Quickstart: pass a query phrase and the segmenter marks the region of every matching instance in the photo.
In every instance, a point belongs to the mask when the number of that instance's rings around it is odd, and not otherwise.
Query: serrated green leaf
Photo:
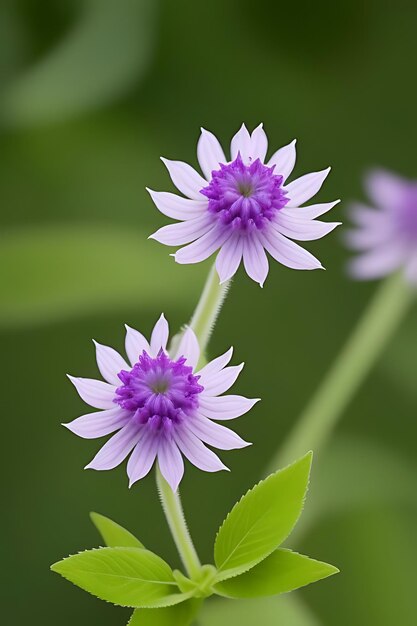
[[[214,553],[216,565],[219,571],[218,582],[240,574],[256,565],[270,554],[287,538],[298,519],[302,510],[308,483],[312,457],[312,453],[308,453],[304,457],[260,482],[237,503],[227,517],[220,529],[216,538]]]
[[[195,599],[191,599],[174,606],[163,608],[157,610],[153,609],[136,609],[133,614],[127,626],[189,626],[191,623],[202,601]]]
[[[260,563],[245,573],[217,584],[214,589],[218,594],[233,598],[246,598],[276,595],[294,590],[337,573],[339,570],[333,566],[307,557],[285,549],[278,549]]]
[[[120,525],[109,518],[95,512],[91,512],[90,517],[93,523],[99,532],[107,547],[131,547],[144,548],[144,545],[131,533]]]
[[[169,606],[182,602],[191,596],[177,593],[178,589],[173,577],[172,571],[168,564],[155,554],[145,549],[135,548],[106,547],[87,551],[71,556],[51,566],[51,570],[60,574],[69,581],[101,599],[118,605],[136,608],[162,607]]]

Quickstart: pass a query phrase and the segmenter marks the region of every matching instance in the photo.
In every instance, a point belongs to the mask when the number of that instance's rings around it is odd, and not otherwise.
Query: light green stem
[[[181,503],[179,494],[173,492],[169,484],[166,482],[161,473],[159,467],[156,468],[157,485],[163,509],[173,538],[185,568],[190,578],[196,578],[201,570],[201,564],[190,535],[185,519]]]
[[[231,283],[230,280],[220,285],[219,278],[214,265],[213,265],[210,271],[205,285],[199,301],[193,315],[189,326],[194,330],[198,340],[202,354],[204,353],[208,343],[229,288]]]
[[[325,378],[314,394],[311,401],[295,425],[287,440],[271,462],[269,470],[274,472],[280,466],[288,464],[312,448],[315,452],[327,441],[343,411],[395,332],[413,300],[414,293],[400,275],[394,275],[382,283],[350,338]]]

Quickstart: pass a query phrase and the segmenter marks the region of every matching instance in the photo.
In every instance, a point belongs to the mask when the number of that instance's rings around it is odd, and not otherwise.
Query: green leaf
[[[2,306],[0,310],[0,325],[13,327],[39,322],[44,323],[97,310],[103,313],[139,305],[154,310],[178,304],[178,293],[184,305],[190,305],[197,296],[206,267],[187,270],[178,265],[153,242],[147,240],[147,234],[111,226],[70,224],[17,231],[0,235],[0,283],[2,287]],[[140,285],[140,299],[137,290],[132,285]]]
[[[288,592],[330,576],[338,572],[337,568],[326,563],[314,560],[286,549],[278,549],[260,563],[247,572],[241,575],[217,584],[214,589],[218,594],[233,598],[246,598],[276,595]]]
[[[144,548],[144,546],[134,535],[117,523],[102,515],[91,511],[90,518],[102,537],[106,545],[110,547],[131,547]]]
[[[219,571],[217,580],[221,581],[240,574],[256,565],[270,554],[287,538],[297,521],[302,510],[308,483],[312,457],[311,451],[298,461],[273,474],[250,490],[234,507],[227,517],[220,529],[216,538],[214,553],[216,565]]]
[[[201,600],[191,599],[174,606],[163,608],[157,610],[153,609],[136,609],[133,614],[127,626],[189,626],[197,612],[201,602]]]
[[[304,605],[300,595],[287,594],[275,597],[250,599],[242,599],[237,602],[218,598],[205,602],[198,616],[198,626],[253,626],[257,624],[261,626],[321,626],[319,622],[308,607]]]
[[[136,608],[141,607],[152,607],[169,606],[182,602],[190,597],[189,595],[176,593],[178,589],[173,577],[172,571],[168,564],[155,554],[147,550],[138,548],[118,548],[107,547],[87,551],[71,556],[51,566],[51,570],[58,573],[71,582],[101,599],[118,605]]]
[[[151,0],[142,0],[135,2],[128,0],[84,0],[82,10],[73,27],[50,52],[14,80],[4,91],[2,102],[2,115],[4,120],[14,125],[25,126],[33,124],[57,122],[102,106],[114,100],[122,93],[126,92],[132,84],[137,85],[149,64],[154,36],[155,3]]]

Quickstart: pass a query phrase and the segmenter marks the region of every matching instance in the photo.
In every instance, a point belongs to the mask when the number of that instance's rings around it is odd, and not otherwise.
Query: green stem
[[[270,464],[270,471],[275,471],[278,466],[286,464],[301,456],[310,449],[318,450],[327,441],[347,405],[395,332],[413,300],[413,292],[400,275],[394,275],[382,283],[350,338],[320,386],[284,444]]]
[[[157,485],[163,509],[173,538],[187,573],[190,578],[196,578],[201,570],[201,564],[189,532],[185,519],[180,499],[179,493],[174,493],[169,485],[163,477],[157,465],[156,473]]]
[[[220,285],[218,276],[214,264],[210,271],[200,298],[191,320],[190,326],[194,331],[198,340],[203,355],[208,343],[227,293],[231,284],[230,280]]]

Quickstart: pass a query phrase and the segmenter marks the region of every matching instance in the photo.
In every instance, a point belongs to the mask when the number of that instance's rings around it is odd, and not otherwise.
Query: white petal
[[[221,461],[216,454],[210,450],[192,433],[184,429],[177,429],[174,434],[176,443],[182,452],[188,459],[191,463],[201,470],[209,472],[214,472],[228,469]]]
[[[251,144],[252,146],[251,138],[245,124],[243,124],[239,130],[232,139],[231,144],[231,161],[235,160],[239,152],[244,163],[248,163],[251,156]]]
[[[102,409],[111,409],[115,406],[113,401],[115,397],[116,386],[94,379],[75,377],[68,375],[68,377],[75,387],[80,396],[86,403],[95,408]]]
[[[193,369],[196,367],[200,357],[200,349],[198,341],[196,336],[193,330],[188,326],[182,335],[175,358],[176,359],[182,356],[185,356],[187,360],[187,365],[191,366]]]
[[[287,215],[291,217],[299,217],[303,219],[314,219],[326,213],[339,203],[341,203],[339,199],[332,202],[326,203],[316,204],[304,207],[288,207],[286,206],[282,209],[280,211],[283,215]]]
[[[321,238],[328,234],[338,226],[341,222],[328,223],[312,220],[308,220],[282,215],[280,210],[274,221],[278,231],[282,234],[293,239],[301,241],[307,241],[316,240]]]
[[[221,284],[233,277],[241,263],[243,251],[243,238],[238,234],[233,234],[222,246],[216,258],[216,268]]]
[[[263,247],[257,236],[248,237],[244,240],[243,259],[245,269],[250,278],[259,283],[262,288],[267,275],[269,268],[268,260]]]
[[[221,228],[214,226],[211,230],[194,242],[182,248],[175,253],[175,261],[181,264],[187,264],[200,262],[205,260],[209,257],[219,248],[220,248],[230,235],[229,233]]]
[[[145,350],[149,354],[151,350],[148,342],[144,336],[138,331],[132,328],[125,324],[126,332],[125,347],[127,355],[129,359],[132,366],[138,362],[140,354]]]
[[[117,351],[110,347],[106,346],[94,341],[96,348],[96,358],[99,369],[104,379],[108,382],[114,385],[118,386],[122,383],[118,377],[118,373],[123,370],[130,370],[130,367]]]
[[[297,207],[310,199],[318,192],[329,173],[331,168],[328,168],[324,170],[307,174],[289,183],[285,188],[287,192],[289,200],[287,206],[290,207]]]
[[[149,239],[153,239],[163,244],[171,246],[175,246],[187,244],[205,234],[208,230],[212,228],[213,220],[213,216],[207,213],[199,217],[182,222],[165,226],[161,228],[151,235],[150,235]]]
[[[259,159],[263,163],[267,152],[268,146],[268,139],[261,123],[252,133],[251,138],[251,156],[253,160]]]
[[[162,313],[160,317],[156,323],[152,332],[151,337],[150,345],[152,356],[156,357],[161,348],[165,351],[167,345],[169,334],[169,324]]]
[[[143,427],[139,431],[135,420],[131,420],[123,428],[110,439],[107,442],[99,451],[90,463],[86,467],[85,469],[107,470],[112,469],[120,464],[128,455],[142,436]]]
[[[157,453],[158,452],[159,440],[151,430],[145,428],[143,431],[143,435],[130,456],[127,466],[127,471],[129,478],[129,487],[131,487],[134,483],[147,475],[154,464]]]
[[[404,194],[409,184],[406,180],[390,172],[381,169],[377,169],[370,172],[365,179],[365,187],[370,198],[378,206],[387,210],[395,210],[401,202]]]
[[[218,170],[220,163],[225,164],[226,160],[223,150],[218,140],[214,134],[202,128],[200,137],[197,148],[197,155],[200,166],[207,180],[211,179],[213,170]]]
[[[184,220],[192,219],[200,216],[207,210],[208,204],[208,199],[194,200],[184,198],[168,192],[157,192],[147,188],[147,190],[159,211],[165,215],[173,219]]]
[[[366,205],[359,203],[354,203],[349,206],[349,214],[351,221],[362,227],[368,227],[371,229],[375,227],[379,224],[386,223],[389,218],[387,212],[379,209],[372,208]]]
[[[101,437],[110,434],[123,427],[131,418],[132,413],[124,410],[119,407],[92,413],[81,416],[69,423],[62,424],[67,428],[74,433],[79,436],[86,439],[92,439]]]
[[[291,143],[281,148],[273,154],[267,165],[270,167],[275,165],[274,174],[283,176],[283,184],[291,173],[295,165],[296,159],[296,140],[293,140]]]
[[[248,412],[260,399],[250,399],[237,395],[229,395],[214,397],[205,396],[203,391],[199,398],[199,412],[211,419],[224,421],[237,418]]]
[[[406,257],[406,252],[401,245],[393,245],[389,246],[383,245],[372,250],[357,257],[350,262],[348,266],[350,275],[361,280],[368,280],[382,277],[398,269],[404,261]]]
[[[217,373],[225,367],[227,366],[231,359],[233,354],[233,346],[227,352],[211,361],[200,370],[197,374],[201,377],[200,381],[203,386],[205,380],[209,380],[209,377]]]
[[[362,251],[378,246],[382,244],[390,245],[390,240],[392,236],[392,229],[390,228],[390,224],[382,223],[384,224],[379,224],[372,228],[368,227],[359,228],[354,230],[349,230],[344,232],[344,240],[347,246],[353,250]]]
[[[187,426],[200,440],[209,445],[222,450],[227,450],[238,449],[252,445],[241,438],[241,437],[231,430],[223,426],[213,422],[201,415],[197,415],[188,422]]]
[[[274,259],[286,266],[293,269],[306,270],[320,269],[323,265],[310,253],[297,244],[288,239],[279,233],[275,229],[271,228],[262,232],[262,242],[265,248]]]
[[[158,462],[161,473],[170,486],[174,493],[177,491],[178,486],[182,479],[184,472],[184,462],[180,451],[175,441],[162,438],[158,451]]]
[[[243,368],[244,364],[243,363],[239,365],[227,367],[220,371],[220,372],[204,376],[204,383],[202,378],[199,380],[204,387],[204,394],[207,396],[216,396],[221,394],[228,390],[235,382]]]
[[[192,199],[201,201],[204,197],[200,194],[200,190],[207,186],[207,181],[200,176],[191,166],[181,161],[175,161],[162,158],[161,159],[167,168],[174,185],[186,196]]]

